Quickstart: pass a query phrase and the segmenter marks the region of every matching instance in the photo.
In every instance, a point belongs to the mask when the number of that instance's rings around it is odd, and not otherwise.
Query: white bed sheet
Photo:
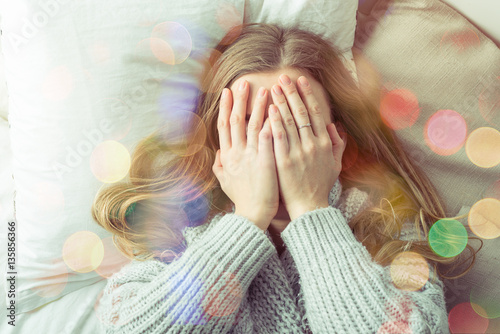
[[[4,311],[0,312],[2,319],[0,323],[0,333],[31,333],[33,334],[42,333],[53,334],[51,333],[64,334],[89,333],[95,334],[104,333],[100,326],[100,323],[94,311],[94,306],[100,295],[100,294],[106,283],[105,279],[98,282],[67,294],[56,300],[29,312],[20,314],[16,316],[16,325],[14,329],[5,321],[6,317]]]

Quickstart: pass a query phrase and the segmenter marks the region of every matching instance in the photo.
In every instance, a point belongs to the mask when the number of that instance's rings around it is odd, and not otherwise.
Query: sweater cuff
[[[207,269],[222,265],[225,271],[236,275],[240,281],[243,289],[247,289],[264,264],[266,263],[276,250],[266,234],[252,222],[241,216],[230,213],[228,213],[209,227],[199,242],[199,247],[192,247],[192,252],[197,255],[193,258],[202,258],[201,263],[207,263]]]
[[[340,210],[333,207],[327,207],[314,210],[305,213],[290,222],[286,229],[281,233],[281,237],[286,244],[301,245],[300,249],[308,248],[313,244],[321,248],[324,245],[328,245],[324,248],[331,249],[332,245],[346,246],[348,245],[364,247],[355,237]]]
[[[329,196],[328,201],[330,206],[337,207],[339,203],[340,198],[342,193],[342,185],[339,178],[338,177],[334,185],[329,194]]]

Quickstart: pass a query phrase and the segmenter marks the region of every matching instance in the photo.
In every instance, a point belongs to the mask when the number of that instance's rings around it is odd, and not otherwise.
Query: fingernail
[[[260,97],[264,97],[265,93],[265,90],[262,86],[260,89],[259,87],[258,96]]]
[[[280,76],[280,81],[285,85],[290,85],[291,83],[291,82],[290,78],[286,75],[285,76],[284,74]]]
[[[309,85],[309,83],[307,79],[303,76],[299,78],[299,83],[300,83],[302,87],[308,87]]]
[[[246,80],[244,80],[240,83],[239,90],[244,90],[246,86]]]
[[[273,87],[273,91],[274,91],[276,95],[282,95],[282,91],[280,87],[276,85]]]

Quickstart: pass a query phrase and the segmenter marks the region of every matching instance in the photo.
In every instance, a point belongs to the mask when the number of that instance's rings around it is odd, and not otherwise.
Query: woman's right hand
[[[261,87],[256,98],[248,126],[248,134],[245,133],[246,106],[249,93],[249,83],[242,79],[236,86],[239,90],[234,93],[234,105],[233,101],[233,95],[230,89],[224,88],[221,99],[217,126],[219,134],[220,148],[217,152],[214,164],[212,168],[215,175],[219,181],[222,189],[235,205],[235,214],[245,217],[254,223],[260,228],[265,231],[276,214],[279,206],[279,193],[277,173],[272,144],[272,135],[268,118],[263,122],[266,107],[268,99],[268,91]]]

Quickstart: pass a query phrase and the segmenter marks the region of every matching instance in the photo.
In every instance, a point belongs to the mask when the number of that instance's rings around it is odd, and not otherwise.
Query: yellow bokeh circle
[[[493,239],[500,236],[500,200],[493,198],[484,198],[474,204],[469,213],[468,218],[469,227],[474,234],[484,239]]]
[[[407,252],[403,252],[396,256],[392,262],[390,268],[391,277],[395,286],[402,290],[411,291],[416,291],[422,288],[429,278],[429,267],[426,260],[420,254],[409,251]]]
[[[106,183],[113,183],[119,181],[127,175],[131,164],[131,160],[130,153],[124,145],[116,141],[111,140],[107,140],[96,146],[90,158],[90,167],[95,177],[100,181]]]
[[[67,238],[63,246],[62,255],[63,255],[63,259],[67,266],[76,272],[85,273],[95,270],[102,262],[104,255],[104,246],[99,236],[90,231],[78,231]]]
[[[471,162],[480,167],[485,168],[490,168],[500,164],[500,132],[494,128],[486,127],[482,127],[473,131],[469,136],[466,142],[465,149],[467,155]]]
[[[429,266],[423,256],[414,252],[402,252],[392,260],[390,271],[392,280],[395,286],[402,290],[411,291],[416,291],[422,288],[429,278]]]

